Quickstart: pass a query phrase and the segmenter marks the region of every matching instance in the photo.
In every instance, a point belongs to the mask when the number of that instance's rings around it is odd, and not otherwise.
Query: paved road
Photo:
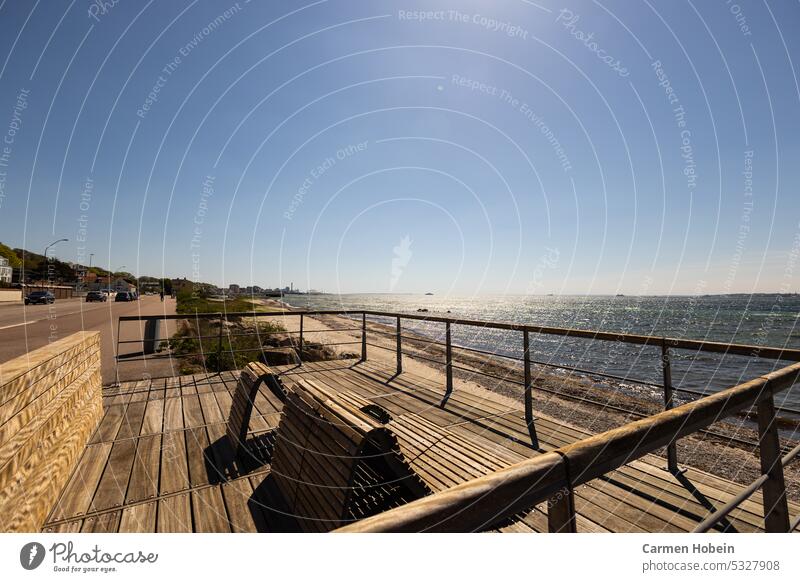
[[[154,378],[177,374],[169,360],[134,361],[123,363],[117,368],[114,356],[115,352],[118,317],[122,315],[175,314],[175,301],[168,298],[162,303],[158,296],[143,296],[139,302],[124,302],[86,303],[78,299],[56,300],[55,304],[34,306],[10,305],[0,306],[0,362],[4,362],[81,330],[101,332],[102,373],[104,385],[117,380],[117,371],[120,380],[142,379],[147,374]],[[141,325],[128,323],[120,330],[122,340],[141,339]],[[161,338],[174,332],[174,321],[167,326],[162,325]],[[134,344],[128,344],[122,352],[132,351]]]

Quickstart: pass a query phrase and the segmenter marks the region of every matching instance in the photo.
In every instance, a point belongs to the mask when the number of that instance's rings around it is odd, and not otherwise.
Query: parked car
[[[34,304],[52,304],[55,300],[55,296],[51,292],[47,291],[34,291],[27,295],[24,300],[25,305]]]
[[[133,301],[134,299],[131,293],[127,292],[117,292],[115,297],[115,301],[118,302],[124,302]]]
[[[96,302],[94,301],[106,302],[107,298],[106,294],[100,291],[89,291],[86,296],[86,302]]]

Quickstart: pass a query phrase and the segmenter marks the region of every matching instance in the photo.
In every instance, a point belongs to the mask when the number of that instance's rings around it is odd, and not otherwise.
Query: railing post
[[[661,347],[663,382],[663,388],[664,404],[665,410],[671,410],[674,406],[674,393],[672,384],[670,355],[666,340],[662,339]],[[674,441],[667,445],[667,470],[674,474],[681,472],[678,466],[676,442]]]
[[[446,324],[446,390],[442,405],[446,403],[452,393],[453,387],[452,353],[451,332],[451,325],[449,321]]]
[[[547,502],[548,531],[551,533],[577,533],[576,515],[574,503],[574,497],[572,488],[567,485],[556,492]]]
[[[396,323],[396,374],[399,375],[402,373],[402,352],[401,329],[401,320],[400,316],[397,316]]]
[[[219,319],[219,328],[218,341],[217,352],[218,356],[217,361],[217,373],[221,373],[222,369],[222,346],[223,326],[223,322],[222,315],[220,312]],[[200,327],[198,323],[198,330],[200,330]]]
[[[534,421],[532,406],[532,384],[530,354],[529,331],[523,330],[524,366],[524,395],[525,419],[532,445],[535,449],[539,449],[539,443]]]
[[[298,359],[302,364],[304,341],[304,334],[303,336],[304,328],[304,316],[301,312],[300,316],[299,331],[299,348]]]
[[[367,345],[366,338],[367,340],[366,331],[366,314],[362,312],[362,333],[361,342],[362,346],[361,360],[362,362],[367,360]]]
[[[776,423],[773,396],[769,391],[762,397],[757,406],[761,473],[769,476],[762,487],[764,518],[765,532],[789,532],[789,516],[778,431]]]

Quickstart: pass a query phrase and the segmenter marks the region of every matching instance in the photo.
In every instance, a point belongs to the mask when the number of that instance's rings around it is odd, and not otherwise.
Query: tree
[[[0,256],[5,257],[9,262],[9,266],[15,269],[19,268],[21,265],[21,261],[15,252],[11,248],[4,244],[0,242]]]

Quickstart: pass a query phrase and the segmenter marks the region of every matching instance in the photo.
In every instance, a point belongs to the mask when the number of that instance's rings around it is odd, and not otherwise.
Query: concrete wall
[[[22,302],[22,289],[10,289],[0,288],[0,303],[9,302]]]
[[[91,435],[97,427],[103,414],[100,366],[100,332],[79,332],[0,365],[0,487],[0,532],[38,532],[67,482]]]

